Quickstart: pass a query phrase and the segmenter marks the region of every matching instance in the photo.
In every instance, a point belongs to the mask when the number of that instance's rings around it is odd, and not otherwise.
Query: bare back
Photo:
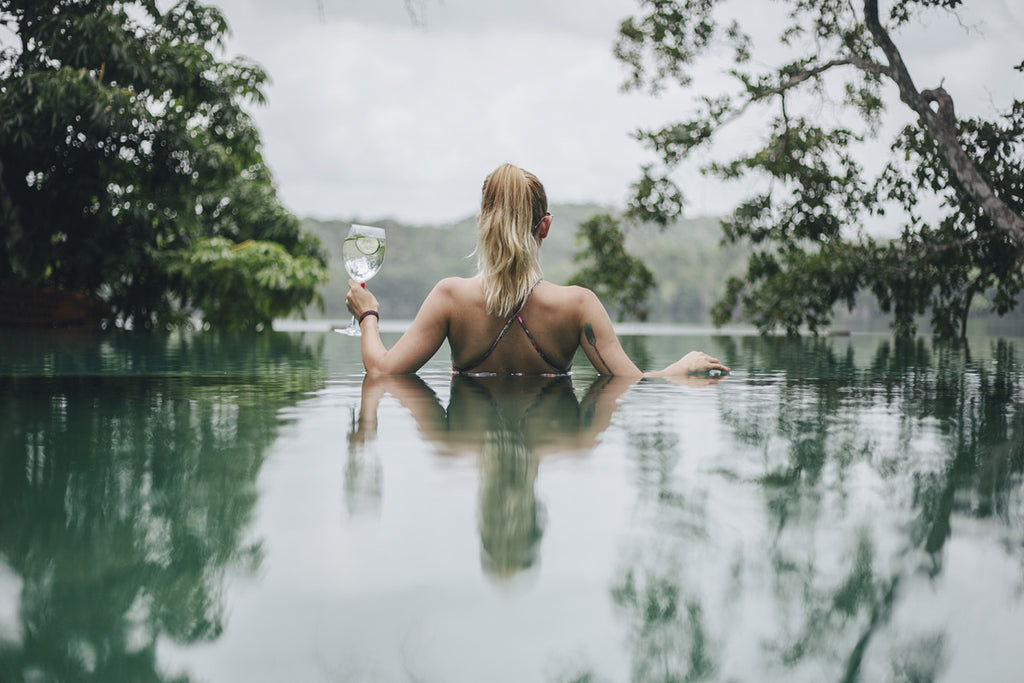
[[[472,372],[538,374],[569,369],[579,344],[582,292],[579,288],[558,286],[541,280],[527,299],[519,314],[521,322],[486,314],[482,282],[478,276],[473,278],[449,278],[442,282],[450,298],[448,337],[454,365]],[[495,343],[507,325],[507,332]]]
[[[361,323],[363,360],[368,373],[377,374],[399,374],[418,371],[448,340],[456,371],[503,374],[563,374],[567,372],[578,349],[583,348],[591,364],[601,374],[637,377],[642,374],[622,349],[606,310],[592,290],[575,286],[561,286],[540,280],[513,320],[487,314],[481,276],[471,278],[448,278],[439,282],[428,295],[411,325],[390,350],[383,346],[373,315]],[[348,305],[353,312],[376,308],[376,300],[353,279],[347,299],[354,301]],[[692,367],[702,369],[707,359],[700,358],[700,368],[682,359],[664,372],[688,371]]]

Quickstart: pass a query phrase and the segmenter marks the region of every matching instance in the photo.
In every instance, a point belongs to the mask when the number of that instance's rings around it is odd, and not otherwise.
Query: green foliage
[[[831,320],[837,303],[852,308],[859,292],[872,292],[883,311],[892,313],[895,334],[913,334],[917,317],[930,311],[932,330],[941,337],[964,336],[968,315],[984,300],[997,316],[1012,311],[1024,287],[1024,240],[1021,225],[1024,203],[1024,103],[1017,101],[1004,116],[991,120],[942,118],[944,90],[916,92],[885,26],[872,24],[877,3],[787,1],[784,27],[777,44],[789,50],[789,62],[758,72],[752,65],[753,43],[728,16],[726,0],[640,0],[638,16],[623,22],[615,53],[630,68],[626,86],[661,91],[668,85],[691,86],[691,70],[703,57],[720,58],[723,46],[731,46],[736,89],[721,97],[698,97],[692,117],[659,130],[638,132],[638,138],[658,155],[660,166],[646,165],[634,189],[631,217],[664,225],[680,214],[686,202],[670,178],[673,169],[724,134],[722,128],[740,119],[760,121],[761,142],[729,159],[706,162],[703,172],[755,188],[723,224],[725,244],[749,244],[754,250],[745,275],[731,279],[713,314],[717,324],[728,322],[738,312],[767,333],[780,327],[790,334],[819,330]],[[877,137],[891,84],[899,85],[902,99],[922,121],[906,127],[891,144],[892,158],[873,178],[855,159],[865,143]],[[919,19],[923,12],[954,11],[960,0],[902,0],[891,7],[888,22],[892,29]],[[884,221],[900,236],[880,242],[866,232],[866,223]],[[1001,213],[978,198],[987,191],[1006,211]],[[963,171],[972,164],[978,175]],[[835,115],[821,116],[827,106]]]
[[[18,40],[0,52],[0,286],[49,287],[92,294],[112,304],[119,323],[139,328],[181,323],[198,309],[210,323],[244,328],[263,322],[267,312],[289,310],[314,300],[316,285],[325,278],[324,255],[316,241],[301,234],[298,221],[281,207],[259,149],[259,134],[242,105],[263,102],[264,71],[246,59],[219,60],[228,26],[220,11],[191,0],[182,0],[164,9],[151,2],[49,0],[42,2],[0,0],[0,21]],[[214,237],[238,242],[254,240],[254,252],[287,256],[274,277],[246,270],[254,265],[250,258],[232,258],[217,267],[218,282],[249,282],[246,301],[223,302],[202,269],[182,267]]]
[[[631,187],[633,196],[628,207],[628,214],[634,219],[641,222],[649,222],[665,227],[673,217],[680,215],[685,201],[681,191],[673,184],[665,178],[652,175],[650,166],[644,166],[642,177]]]
[[[876,193],[900,207],[908,217],[899,237],[878,249],[874,262],[879,270],[869,283],[883,310],[893,310],[896,331],[912,332],[915,328],[912,316],[930,310],[932,327],[941,337],[963,336],[968,316],[976,308],[975,302],[981,298],[996,315],[1005,316],[1015,308],[1024,287],[1021,246],[994,225],[991,219],[961,190],[931,140],[919,127],[907,126],[892,144],[895,158],[909,161],[905,165],[890,161],[876,182]],[[1017,102],[1010,114],[997,121],[960,120],[960,134],[965,147],[973,150],[975,163],[987,177],[999,179],[1000,194],[1016,213],[1024,215],[1024,103]],[[929,223],[918,208],[920,193],[929,193],[940,200],[947,215]]]
[[[831,322],[834,303],[842,300],[850,311],[856,305],[855,294],[861,286],[864,270],[865,252],[858,246],[834,241],[813,252],[796,249],[781,250],[777,252],[756,251],[750,255],[745,278],[735,276],[729,279],[724,294],[712,309],[712,319],[718,326],[730,321],[731,311],[739,306],[750,313],[751,320],[761,331],[782,327],[789,335],[796,335],[804,325],[815,334]],[[764,283],[754,293],[746,286],[751,279]]]
[[[570,280],[568,284],[584,286],[593,290],[601,299],[605,305],[616,311],[618,320],[633,318],[643,321],[648,317],[649,309],[645,301],[649,292],[654,286],[654,276],[643,261],[627,253],[624,247],[624,237],[618,220],[607,214],[597,214],[578,226],[577,239],[582,248],[573,259],[583,266]]]
[[[293,257],[278,243],[267,241],[248,241],[236,245],[222,237],[198,240],[189,250],[179,250],[168,256],[165,263],[167,272],[184,280],[194,282],[193,299],[211,325],[221,328],[248,327],[258,325],[269,327],[275,318],[283,317],[313,299],[320,301],[315,288],[322,278],[322,265],[310,257]]]

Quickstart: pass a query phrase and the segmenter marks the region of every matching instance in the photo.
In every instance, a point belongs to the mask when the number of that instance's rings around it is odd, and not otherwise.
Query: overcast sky
[[[639,127],[653,127],[682,117],[692,101],[678,92],[658,98],[642,93],[623,94],[619,87],[626,72],[610,54],[618,24],[636,9],[636,0],[416,0],[424,21],[412,21],[403,0],[209,0],[223,8],[232,30],[228,52],[246,55],[262,65],[271,76],[267,103],[253,112],[263,136],[265,157],[273,170],[284,204],[299,216],[369,220],[390,217],[421,224],[457,220],[476,212],[483,176],[506,160],[535,172],[545,184],[552,202],[588,202],[622,205],[642,163],[652,158],[629,134]],[[986,113],[1024,95],[1024,79],[1010,68],[1023,60],[1024,8],[1019,0],[972,0],[967,30],[940,15],[897,41],[919,88],[935,87],[943,79],[961,114]],[[736,196],[736,188],[725,188],[684,168],[677,177],[687,194],[689,215],[725,213]],[[769,25],[780,4],[762,0],[740,0],[760,25]],[[701,73],[701,85],[713,92],[719,77],[711,70]],[[729,138],[742,141],[750,128],[739,128]],[[905,123],[908,114],[896,108],[893,117]]]

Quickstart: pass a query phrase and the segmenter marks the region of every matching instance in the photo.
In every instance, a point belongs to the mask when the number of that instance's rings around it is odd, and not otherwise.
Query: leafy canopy
[[[704,173],[754,187],[723,224],[726,243],[748,242],[755,250],[744,277],[733,278],[715,309],[715,322],[727,323],[738,311],[766,333],[780,327],[791,334],[827,326],[836,303],[852,307],[859,291],[873,292],[883,311],[892,312],[896,334],[914,333],[916,316],[930,311],[933,331],[942,337],[964,336],[969,310],[982,298],[1000,316],[1014,308],[1024,282],[1024,102],[1018,100],[993,120],[956,117],[951,95],[941,86],[919,91],[892,37],[903,26],[936,13],[953,15],[960,0],[896,0],[882,18],[876,0],[850,3],[845,0],[789,0],[759,7],[758,14],[781,9],[784,26],[772,51],[787,54],[779,65],[765,68],[753,59],[754,43],[738,20],[729,20],[726,0],[639,0],[639,14],[622,22],[614,53],[629,69],[626,87],[662,92],[669,87],[692,88],[694,68],[704,60],[728,56],[733,89],[720,95],[699,95],[691,117],[662,128],[637,132],[637,137],[656,154],[660,164],[645,167],[630,206],[631,217],[665,225],[682,211],[686,198],[670,176],[678,165],[744,123],[759,131],[759,143],[729,159],[716,158],[702,167]],[[864,144],[878,137],[883,111],[897,99],[909,112],[909,122],[890,143],[891,154],[880,171],[869,172],[862,162]],[[864,226],[880,220],[899,230],[896,238],[885,240],[872,236]]]
[[[317,240],[300,232],[298,220],[282,207],[260,151],[260,136],[244,106],[262,103],[266,73],[243,58],[221,59],[228,26],[220,10],[192,0],[181,0],[167,7],[152,0],[0,0],[0,286],[50,288],[87,293],[110,303],[118,323],[141,328],[183,323],[198,310],[209,323],[238,328],[257,326],[317,299],[316,286],[326,279],[325,258]],[[230,250],[228,244],[249,244],[245,250]]]
[[[643,321],[647,319],[649,312],[646,302],[647,294],[654,286],[654,276],[643,261],[627,253],[624,246],[625,240],[620,221],[608,214],[595,214],[578,226],[576,239],[581,249],[574,254],[573,260],[581,266],[567,284],[591,287],[600,298],[611,308],[616,311],[618,320],[633,318]]]

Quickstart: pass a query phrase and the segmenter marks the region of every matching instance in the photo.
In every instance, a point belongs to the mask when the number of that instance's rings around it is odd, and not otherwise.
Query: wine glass
[[[383,263],[385,252],[385,230],[382,228],[357,224],[353,224],[343,244],[342,252],[346,270],[351,278],[360,282],[364,283],[375,275]],[[361,336],[359,325],[353,315],[348,327],[336,331],[352,336]]]

